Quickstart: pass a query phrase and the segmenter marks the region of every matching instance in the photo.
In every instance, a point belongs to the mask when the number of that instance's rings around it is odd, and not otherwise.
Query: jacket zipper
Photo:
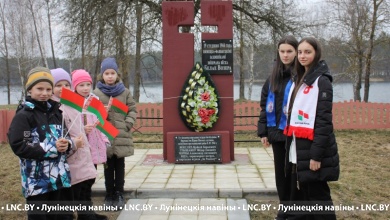
[[[297,163],[295,167],[296,169],[297,183],[297,189],[300,190],[299,180],[298,176],[297,167]]]
[[[297,182],[297,189],[300,190],[299,179],[298,177],[297,164],[295,166],[295,170],[297,179],[296,184]],[[286,125],[287,123],[286,127],[289,123],[290,119],[290,115],[287,116],[287,121]],[[285,158],[286,163],[288,161],[287,157],[288,157],[286,153]],[[288,150],[286,149],[290,146],[286,146],[288,142],[286,141],[285,149]],[[286,175],[287,170],[286,168],[286,164],[285,166],[285,177]],[[287,132],[288,134],[289,127],[287,127]]]
[[[40,177],[40,168],[41,162],[37,162],[36,165],[34,172],[34,178],[37,179]]]
[[[100,152],[100,148],[99,144],[97,144],[97,148],[98,158],[96,162],[98,162],[95,164],[99,164],[101,161]],[[95,138],[98,139],[99,139],[97,134],[95,131]]]
[[[287,171],[288,173],[287,166],[288,162],[289,164],[288,159],[288,157],[286,153],[285,155],[285,159],[284,164],[285,162],[284,171],[285,177],[287,177]],[[287,153],[288,148],[287,144],[288,145],[287,137],[286,136],[285,149]]]

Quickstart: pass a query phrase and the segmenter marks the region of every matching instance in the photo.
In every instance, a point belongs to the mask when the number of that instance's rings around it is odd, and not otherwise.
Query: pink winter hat
[[[74,70],[72,73],[72,84],[74,89],[76,89],[77,85],[83,82],[90,82],[92,85],[92,79],[90,75],[87,71],[82,69],[77,69],[79,70]]]
[[[65,81],[69,82],[70,85],[72,85],[72,81],[70,76],[69,73],[62,68],[55,68],[57,69],[52,69],[50,70],[52,75],[54,79],[54,86],[60,81]]]

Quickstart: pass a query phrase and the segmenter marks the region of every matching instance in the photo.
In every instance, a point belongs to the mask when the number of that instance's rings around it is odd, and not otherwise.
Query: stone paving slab
[[[254,195],[259,196],[276,195],[272,148],[236,148],[235,160],[227,164],[170,164],[163,160],[162,149],[136,149],[133,156],[125,158],[125,199],[128,199],[126,206],[121,212],[118,219],[145,220],[229,220],[250,220],[249,213],[245,208],[247,204],[245,197]],[[98,196],[105,196],[103,165],[98,165],[98,176],[93,187],[93,195]]]
[[[235,160],[227,164],[170,164],[164,161],[162,157],[162,149],[136,149],[134,155],[125,159],[125,192],[134,194],[135,198],[143,198],[159,196],[166,198],[175,191],[174,195],[181,197],[186,194],[197,193],[201,195],[207,194],[210,197],[226,197],[239,198],[246,194],[251,193],[276,192],[273,161],[272,149],[256,148],[238,148],[234,150],[239,153],[235,154]],[[96,182],[93,186],[93,190],[95,194],[104,194],[105,190],[104,184],[103,165],[98,165],[98,177]]]
[[[164,199],[158,198],[152,199],[130,199],[125,206],[116,220],[152,220],[154,219],[159,220],[163,219],[172,220],[181,220],[179,219],[188,220],[186,219],[203,220],[207,219],[214,220],[249,220],[250,218],[248,209],[248,205],[245,199],[207,198],[194,198],[188,199],[176,198]]]

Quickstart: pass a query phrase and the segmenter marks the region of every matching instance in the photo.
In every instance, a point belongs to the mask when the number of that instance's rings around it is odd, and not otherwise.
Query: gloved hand
[[[129,122],[126,122],[126,127],[128,130],[129,132],[133,126],[133,123]]]

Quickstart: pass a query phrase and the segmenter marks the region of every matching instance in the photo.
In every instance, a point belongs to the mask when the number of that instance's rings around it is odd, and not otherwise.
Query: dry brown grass
[[[21,179],[19,170],[19,160],[14,154],[9,146],[10,145],[1,145],[0,148],[0,207],[5,207],[6,204],[24,204],[25,200],[21,192]],[[0,220],[11,219],[26,219],[26,214],[21,212],[8,212],[1,208],[0,216]]]
[[[19,159],[14,154],[8,144],[4,144],[0,146],[0,220],[18,220],[27,219],[26,212],[8,211],[5,210],[6,205],[15,204],[25,204],[25,199],[22,195],[21,190],[21,180],[19,164]],[[107,215],[111,219],[116,219],[120,212],[98,212],[98,213]],[[95,206],[96,205],[102,204],[102,198],[98,197],[94,199]]]
[[[359,206],[362,204],[389,204],[390,198],[389,182],[390,176],[390,130],[369,130],[365,131],[338,131],[336,134],[338,144],[341,163],[341,175],[339,181],[330,183],[334,205],[348,205]],[[4,207],[5,204],[16,204],[20,203],[24,204],[25,200],[21,195],[21,189],[18,159],[13,153],[8,145],[1,145],[0,150],[0,207]],[[348,212],[344,211],[336,212],[338,219],[389,219],[390,210],[386,212],[372,211],[352,211]],[[271,204],[277,207],[276,197],[257,196],[248,198],[250,203]],[[251,219],[256,220],[271,219],[275,217],[276,211],[253,211],[251,214]],[[26,213],[8,212],[2,210],[0,214],[0,220],[7,219],[26,219]],[[135,134],[135,140],[151,141],[162,140],[161,135],[144,135],[142,136]],[[241,140],[258,139],[254,132],[243,134],[236,134],[234,139]],[[235,143],[235,147],[261,147],[259,142]],[[161,148],[162,144],[136,144],[137,148]],[[112,219],[116,219],[119,214],[119,212],[103,212]],[[102,202],[103,197],[96,197],[93,202],[97,205]]]
[[[390,198],[390,189],[389,185],[390,173],[390,130],[367,130],[365,131],[338,131],[336,134],[340,157],[341,173],[339,181],[330,183],[331,191],[334,205],[346,205],[356,207],[367,204],[389,204]],[[390,219],[390,207],[388,211],[362,211],[358,210],[352,211],[338,211],[336,214],[338,219]],[[276,216],[276,211],[268,212],[251,212],[251,219],[257,220],[264,219],[271,219]],[[278,203],[272,200],[255,198],[249,202],[254,203],[270,203],[276,207]]]
[[[19,104],[13,104],[9,105],[0,105],[0,109],[16,109],[18,105]]]

